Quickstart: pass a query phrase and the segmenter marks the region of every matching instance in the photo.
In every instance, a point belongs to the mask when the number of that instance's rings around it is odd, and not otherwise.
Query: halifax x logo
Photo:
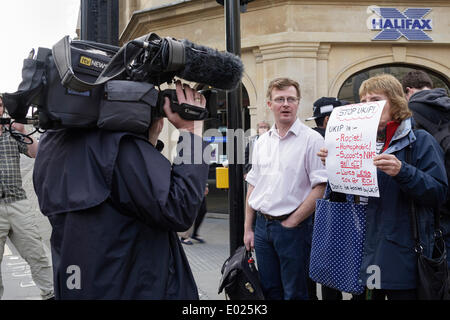
[[[395,8],[371,8],[375,13],[381,17],[380,19],[372,19],[372,30],[382,30],[372,40],[397,40],[402,36],[409,40],[433,40],[422,30],[432,30],[431,23],[432,19],[421,19],[432,10],[428,8],[408,8],[403,13]]]

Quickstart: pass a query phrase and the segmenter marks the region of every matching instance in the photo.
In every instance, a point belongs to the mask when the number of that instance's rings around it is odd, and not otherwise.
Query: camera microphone
[[[161,38],[153,33],[128,42],[123,46],[100,75],[97,82],[110,79],[121,73],[125,68],[133,80],[138,81],[146,80],[156,85],[170,80],[175,76],[190,81],[208,85],[223,90],[231,90],[236,88],[241,80],[244,68],[241,59],[232,53],[219,51],[208,47],[195,44],[185,39],[181,41],[169,37]]]
[[[242,78],[243,66],[241,59],[237,56],[228,52],[219,52],[218,50],[195,44],[187,40],[181,40],[184,47],[185,62],[184,67],[176,72],[177,76],[185,80],[206,84],[219,89],[226,90],[231,90],[236,88]]]

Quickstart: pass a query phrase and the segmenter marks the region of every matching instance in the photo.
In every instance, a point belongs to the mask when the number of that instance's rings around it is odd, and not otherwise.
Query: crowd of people
[[[45,299],[199,299],[198,290],[181,243],[192,244],[191,239],[204,243],[198,232],[206,212],[208,163],[194,161],[195,153],[208,147],[202,138],[203,122],[186,120],[172,111],[166,98],[164,109],[168,119],[180,132],[180,142],[188,140],[191,147],[179,150],[180,161],[169,162],[160,152],[158,138],[163,126],[163,118],[153,121],[148,133],[142,135],[96,129],[88,130],[71,129],[49,130],[41,137],[39,144],[34,140],[27,144],[15,140],[10,134],[14,131],[25,133],[23,125],[0,126],[0,193],[0,263],[7,236],[30,265],[33,278]],[[391,75],[383,74],[368,78],[359,88],[360,102],[386,101],[377,129],[376,155],[372,163],[377,169],[380,197],[358,197],[357,202],[365,206],[367,221],[360,275],[363,283],[367,281],[366,269],[375,264],[382,272],[380,286],[352,297],[357,300],[367,299],[369,291],[371,299],[417,299],[417,262],[409,212],[411,200],[415,203],[419,217],[418,227],[424,255],[431,256],[434,241],[433,214],[440,214],[448,248],[450,244],[450,225],[448,183],[443,151],[436,139],[427,130],[423,117],[432,122],[448,122],[450,101],[445,89],[433,89],[433,84],[427,74],[421,71],[407,73],[401,82]],[[313,117],[305,120],[315,120],[316,128],[310,128],[297,117],[302,92],[298,82],[288,78],[276,78],[269,83],[266,98],[275,123],[271,127],[266,120],[258,123],[256,136],[250,138],[246,153],[245,178],[247,189],[243,243],[247,250],[255,250],[260,279],[265,298],[271,300],[317,300],[316,284],[308,277],[316,200],[323,198],[328,182],[326,166],[328,152],[324,145],[325,130],[333,108],[349,104],[334,97],[321,97],[313,103]],[[19,153],[36,158],[33,180],[41,211],[50,221],[53,231],[51,239],[53,272],[30,212],[20,177]],[[204,108],[207,102],[202,94],[176,81],[177,101]],[[322,285],[322,300],[342,300],[342,291]],[[0,98],[0,116],[4,113]],[[0,277],[0,298],[3,291]]]
[[[422,121],[413,116],[421,113],[437,126],[448,122],[450,101],[444,89],[434,89],[428,75],[422,71],[414,71],[405,75],[401,82],[392,75],[382,74],[364,80],[359,89],[360,102],[386,101],[379,121],[376,138],[376,155],[373,159],[380,193],[379,197],[355,197],[357,203],[365,205],[366,227],[362,260],[359,274],[361,283],[367,284],[370,273],[366,272],[370,266],[377,266],[381,272],[380,282],[377,288],[366,288],[365,293],[352,295],[355,300],[373,299],[414,300],[418,298],[417,287],[417,254],[411,228],[410,213],[412,201],[417,209],[420,240],[424,255],[431,258],[434,241],[434,214],[440,215],[448,247],[449,243],[447,203],[448,197],[448,182],[443,151],[436,139],[420,125]],[[271,81],[267,94],[267,104],[272,112],[275,123],[267,133],[260,137],[254,147],[252,169],[247,175],[248,186],[244,242],[247,250],[255,249],[264,294],[269,299],[317,299],[315,283],[311,283],[308,273],[315,200],[323,197],[327,182],[326,165],[328,151],[324,146],[325,128],[333,108],[349,103],[332,97],[323,97],[314,102],[312,117],[305,120],[316,120],[317,127],[312,129],[304,125],[296,116],[301,96],[299,84],[291,79],[280,78]],[[322,300],[342,300],[342,293],[335,289],[322,286]],[[336,198],[346,194],[336,193]],[[256,227],[252,226],[256,217]]]

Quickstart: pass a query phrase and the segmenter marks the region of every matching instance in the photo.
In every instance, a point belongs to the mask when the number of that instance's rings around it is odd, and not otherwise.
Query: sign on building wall
[[[432,20],[425,17],[431,10],[431,8],[408,8],[402,12],[395,8],[382,8],[374,6],[369,8],[378,16],[376,17],[371,16],[370,25],[370,30],[382,30],[371,40],[397,40],[404,36],[408,40],[431,41],[432,39],[425,31],[432,31]]]

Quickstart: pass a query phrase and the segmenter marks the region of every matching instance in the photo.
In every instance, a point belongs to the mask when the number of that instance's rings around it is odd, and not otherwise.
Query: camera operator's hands
[[[197,135],[202,136],[203,130],[203,121],[196,121],[186,120],[180,117],[178,113],[173,112],[170,107],[170,102],[169,98],[165,97],[165,102],[163,108],[168,119],[175,127],[181,131],[188,131],[192,133]],[[186,103],[198,107],[205,108],[206,104],[206,98],[201,94],[197,92],[188,85],[183,83],[182,85],[180,81],[176,81],[176,88],[177,98],[180,105]]]

